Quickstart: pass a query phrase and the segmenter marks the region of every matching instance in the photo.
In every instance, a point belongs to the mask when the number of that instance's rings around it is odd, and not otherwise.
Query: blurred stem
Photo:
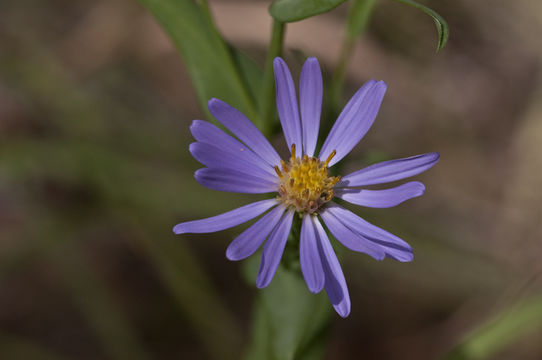
[[[133,329],[119,305],[111,295],[111,291],[93,269],[75,240],[65,244],[61,249],[53,248],[49,249],[46,254],[51,266],[55,268],[59,280],[71,295],[74,302],[79,308],[89,325],[93,330],[111,359],[126,359],[143,360],[149,358],[145,349],[141,346]],[[44,223],[39,229],[44,231],[39,234],[47,234],[52,237],[59,238],[67,237],[73,239],[77,239],[80,225],[74,222],[73,226],[67,226],[54,220],[50,224]],[[34,236],[39,237],[38,230]]]
[[[281,55],[285,29],[285,24],[273,19],[272,31],[272,35],[266,61],[263,83],[260,102],[261,103],[260,116],[260,122],[259,126],[261,131],[268,137],[271,135],[273,119],[274,89],[273,62],[274,58]]]
[[[447,360],[457,360],[461,359],[468,360],[488,359],[493,357],[496,353],[531,331],[542,328],[542,296],[538,295],[526,300],[522,301],[515,306],[500,313],[494,318],[483,324],[469,335],[457,348],[443,358]]]
[[[11,334],[0,334],[0,358],[5,359],[22,359],[45,360],[66,360],[66,358],[56,353],[36,342],[15,336]]]
[[[9,58],[0,62],[0,72],[17,76],[18,89],[32,100],[38,108],[44,107],[55,123],[51,124],[69,139],[39,142],[33,139],[26,141],[2,142],[0,152],[5,156],[1,157],[0,167],[11,170],[11,176],[17,176],[19,183],[26,183],[29,179],[51,176],[62,178],[61,174],[69,174],[68,179],[82,179],[104,199],[108,201],[105,208],[113,213],[102,214],[131,224],[135,234],[142,234],[132,245],[142,249],[148,256],[160,279],[177,302],[188,322],[204,345],[212,359],[235,359],[242,339],[237,323],[220,298],[197,258],[183,242],[173,242],[171,238],[155,234],[162,234],[164,229],[170,228],[167,218],[175,209],[168,206],[171,192],[179,186],[176,175],[168,174],[164,176],[162,185],[156,186],[155,180],[148,184],[142,172],[150,159],[140,158],[134,159],[120,152],[113,146],[108,145],[108,136],[103,123],[115,115],[129,118],[131,113],[124,113],[122,106],[113,102],[108,103],[94,93],[80,90],[47,50],[35,44],[26,46],[36,52],[24,57],[24,61]],[[76,263],[55,263],[67,286],[74,291],[75,299],[81,307],[110,354],[109,358],[140,359],[144,357],[139,345],[129,345],[136,341],[131,329],[117,309],[106,309],[104,319],[92,314],[100,314],[99,307],[113,305],[108,293],[93,295],[93,291],[103,290],[101,283],[85,265],[66,256],[64,260]],[[53,232],[33,224],[29,231],[48,234],[46,241],[43,235],[32,241],[27,251],[21,251],[18,261],[0,261],[0,277],[16,266],[43,256],[42,249],[53,251],[52,242],[68,242],[75,232],[54,236]],[[130,133],[125,131],[124,135],[134,143],[140,142]],[[144,141],[147,147],[156,136],[146,136]],[[80,274],[72,270],[71,265],[84,268]],[[78,281],[77,275],[92,278],[88,281]],[[166,185],[167,179],[174,179],[175,186]],[[87,296],[77,289],[86,285]],[[45,207],[41,212],[49,212],[49,204],[39,204]],[[103,323],[113,323],[110,329],[101,327]],[[154,209],[154,216],[148,216],[149,209]],[[116,336],[109,336],[108,331],[117,332]],[[63,169],[51,173],[49,169]],[[157,144],[151,143],[153,147],[160,148]],[[116,337],[121,343],[114,343]],[[146,189],[143,193],[140,186]]]
[[[331,104],[334,109],[341,108],[342,92],[344,85],[346,70],[349,64],[356,40],[364,33],[375,6],[378,0],[354,0],[351,4],[348,15],[347,22],[347,27],[337,67],[335,72],[332,78],[330,88]]]
[[[133,234],[141,234],[137,239],[164,282],[164,284],[177,301],[184,315],[196,333],[210,358],[223,360],[238,359],[241,345],[243,341],[240,330],[234,318],[221,301],[220,295],[216,292],[207,276],[203,271],[198,259],[191,253],[189,248],[179,241],[173,242],[161,242],[154,240],[154,234],[160,233],[162,227],[158,226],[154,230],[151,224],[147,224],[144,213],[124,219],[129,227],[136,230]],[[117,214],[122,218],[123,214]]]

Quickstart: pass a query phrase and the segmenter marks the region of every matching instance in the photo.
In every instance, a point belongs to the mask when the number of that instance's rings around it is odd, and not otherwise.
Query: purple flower
[[[439,153],[430,153],[375,164],[342,177],[329,175],[328,169],[348,154],[367,132],[374,121],[386,90],[385,82],[372,80],[363,85],[348,102],[330,131],[318,155],[314,156],[319,128],[323,88],[321,71],[316,58],[308,58],[302,69],[299,88],[300,105],[299,109],[294,84],[286,63],[278,57],[274,61],[277,108],[286,142],[291,151],[291,158],[283,161],[264,136],[242,113],[218,99],[210,99],[208,106],[213,116],[237,138],[232,137],[208,122],[196,120],[191,124],[191,131],[196,140],[189,148],[192,155],[205,166],[194,173],[199,184],[214,190],[244,193],[278,193],[274,198],[256,202],[210,218],[181,223],[173,228],[174,233],[209,233],[233,227],[265,214],[230,243],[226,252],[227,259],[240,260],[252,255],[264,243],[257,280],[258,289],[266,287],[272,279],[281,259],[295,213],[301,217],[300,248],[300,263],[303,276],[310,291],[317,294],[324,288],[337,313],[344,318],[350,314],[350,300],[344,275],[322,223],[337,240],[349,249],[367,254],[380,261],[387,257],[403,262],[411,261],[413,257],[409,244],[392,234],[371,224],[331,200],[336,197],[357,205],[379,208],[393,207],[411,198],[422,195],[425,189],[422,183],[414,181],[384,190],[370,190],[362,188],[368,185],[388,183],[418,174],[432,167],[439,159]]]

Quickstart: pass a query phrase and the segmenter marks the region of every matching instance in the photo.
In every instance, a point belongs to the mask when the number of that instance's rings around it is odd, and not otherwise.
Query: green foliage
[[[74,184],[89,191],[95,201],[70,210],[69,214],[47,202],[35,201],[24,211],[29,219],[34,219],[31,226],[26,226],[22,238],[31,240],[9,261],[0,262],[0,276],[17,267],[46,258],[57,271],[60,285],[66,290],[111,359],[146,359],[142,344],[111,294],[111,290],[95,272],[79,244],[89,228],[113,222],[127,230],[135,251],[146,255],[155,269],[159,280],[177,302],[180,314],[212,359],[236,359],[241,339],[235,320],[216,294],[197,257],[182,241],[173,241],[171,214],[178,211],[181,200],[194,204],[190,211],[198,211],[197,193],[181,192],[179,188],[190,188],[191,170],[184,173],[159,163],[158,158],[165,162],[183,163],[189,158],[187,153],[177,154],[179,134],[157,121],[142,134],[140,129],[147,98],[142,95],[130,108],[112,100],[100,89],[84,89],[72,81],[45,48],[34,45],[37,55],[14,58],[19,54],[6,54],[0,61],[0,72],[11,75],[5,77],[7,83],[26,95],[29,108],[48,120],[48,124],[59,136],[52,138],[7,138],[2,140],[0,165],[7,188],[22,186],[29,191],[30,184],[41,179],[68,186]],[[154,114],[159,118],[171,116],[155,107]],[[35,358],[30,356],[6,356],[1,358]],[[22,351],[17,346],[9,351]],[[145,152],[146,147],[153,148],[152,152]]]
[[[34,222],[26,231],[33,242],[22,256],[29,262],[38,257],[45,257],[58,274],[58,278],[111,358],[145,359],[149,356],[109,288],[79,245],[79,234],[99,222],[114,223],[126,229],[133,247],[145,254],[164,287],[175,300],[186,322],[212,359],[237,359],[240,352],[241,337],[236,321],[216,293],[195,255],[182,241],[172,241],[170,215],[178,213],[181,201],[190,205],[191,217],[198,207],[209,207],[195,192],[177,190],[189,188],[187,181],[192,178],[187,169],[171,171],[168,164],[185,162],[187,158],[175,156],[177,135],[155,122],[151,128],[133,122],[140,114],[122,108],[89,91],[85,91],[64,74],[45,49],[33,44],[43,56],[8,57],[0,63],[7,83],[18,82],[21,91],[35,101],[36,114],[47,109],[47,125],[58,132],[57,137],[49,139],[10,139],[2,144],[4,177],[14,184],[29,184],[35,179],[50,179],[63,184],[76,184],[92,192],[96,203],[85,207],[80,217],[90,219],[89,223],[83,223],[46,203],[37,204],[27,216],[50,212],[52,218]],[[264,83],[262,71],[255,63],[225,42],[216,29],[204,0],[139,0],[154,14],[182,55],[202,108],[207,112],[207,101],[213,97],[220,98],[243,112],[261,128],[268,129],[274,113],[273,75],[269,60]],[[299,269],[299,233],[292,232],[283,261],[270,287],[260,292],[256,303],[253,336],[247,358],[255,360],[321,359],[325,345],[324,336],[332,309],[324,292],[314,296],[307,289]],[[282,46],[285,22],[296,21],[332,10],[346,0],[276,0],[269,9],[275,21],[269,59],[279,54]],[[366,28],[375,0],[353,0],[348,26],[348,38],[353,42]],[[2,338],[0,344],[8,358],[41,358],[27,354],[39,353],[44,360],[58,358],[38,347],[33,348],[20,339]],[[447,25],[438,14],[412,1],[396,0],[420,8],[434,17],[439,30],[439,50],[444,46],[448,36]],[[254,268],[250,272],[252,277],[257,273],[257,257],[253,257]],[[155,118],[163,116],[156,107],[152,113]]]
[[[347,19],[347,23],[346,34],[344,39],[338,64],[332,77],[328,92],[329,92],[329,106],[327,118],[336,118],[340,112],[343,99],[342,92],[344,85],[346,69],[351,57],[356,40],[362,35],[366,28],[374,8],[378,0],[352,0]],[[330,130],[331,124],[323,124],[326,133]]]
[[[112,296],[112,293],[90,265],[83,252],[75,243],[68,243],[60,249],[52,248],[47,249],[48,256],[61,282],[93,329],[111,358],[120,360],[124,359],[143,360],[151,358],[139,341],[122,309]],[[59,224],[47,224],[49,234],[55,234],[62,238],[66,236],[75,238],[78,229],[65,229],[66,227]]]
[[[329,303],[324,291],[316,295],[309,292],[298,268],[294,269],[288,269],[280,265],[269,287],[263,290],[256,304],[252,341],[247,356],[247,360],[266,360],[321,359],[324,351],[322,345],[326,342],[321,339],[326,335],[325,330],[328,324],[332,307]],[[253,256],[247,264],[246,273],[256,275],[259,257]]]
[[[272,36],[267,55],[265,70],[263,78],[262,90],[260,93],[261,96],[259,100],[262,125],[260,128],[265,135],[269,136],[272,131],[273,125],[277,124],[279,119],[275,116],[275,95],[274,97],[275,83],[273,65],[274,58],[282,55],[282,48],[284,37],[285,24],[275,20],[273,20]]]
[[[158,21],[168,33],[182,55],[198,96],[202,108],[207,111],[207,101],[214,97],[219,98],[238,109],[255,122],[257,115],[255,101],[250,91],[254,84],[248,80],[253,79],[253,75],[247,76],[247,71],[253,72],[255,68],[251,65],[249,70],[245,69],[249,59],[241,59],[242,55],[233,53],[216,30],[206,9],[190,0],[140,0],[154,15]]]
[[[373,9],[377,2],[377,0],[352,0],[352,2],[348,17],[347,28],[347,34],[348,38],[352,40],[356,38],[362,34],[366,28],[368,24]]]
[[[433,10],[415,1],[411,0],[395,0],[395,1],[406,4],[421,10],[432,17],[434,21],[437,28],[438,34],[437,52],[441,51],[446,45],[448,40],[449,34],[449,28],[447,23],[442,16]]]
[[[271,5],[269,9],[270,14],[278,21],[286,23],[298,21],[306,18],[327,12],[333,9],[347,0],[275,0]]]
[[[470,334],[462,343],[448,355],[444,359],[451,360],[470,360],[491,359],[496,353],[528,333],[542,328],[542,296],[539,295],[523,301],[502,312],[499,313]]]
[[[246,85],[249,91],[251,97],[257,101],[256,95],[261,93],[262,89],[263,75],[262,69],[253,61],[242,53],[237,49],[231,46],[229,46],[232,57],[237,69],[238,69],[243,81]]]
[[[301,224],[301,218],[295,216],[290,235],[279,267],[270,285],[261,291],[260,295],[255,305],[255,309],[251,343],[247,356],[247,360],[290,360],[297,359],[314,360],[323,358],[326,330],[333,309],[324,291],[318,294],[313,294],[309,292],[302,276],[299,261],[299,235]],[[255,282],[261,256],[254,255],[247,260],[243,270],[245,279],[252,287]]]
[[[3,359],[21,359],[44,360],[66,360],[68,359],[54,352],[27,339],[12,335],[0,334],[0,357]]]

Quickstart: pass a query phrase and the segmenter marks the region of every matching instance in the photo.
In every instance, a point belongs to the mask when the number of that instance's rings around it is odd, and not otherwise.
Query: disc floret
[[[294,208],[297,212],[311,214],[318,210],[322,205],[330,201],[334,197],[333,186],[340,180],[340,176],[329,176],[328,166],[336,151],[334,150],[324,162],[317,158],[307,156],[306,154],[302,157],[296,157],[295,144],[291,145],[291,157],[288,163],[281,159],[281,166],[275,166],[275,170],[280,180],[279,195],[279,199],[288,206]]]

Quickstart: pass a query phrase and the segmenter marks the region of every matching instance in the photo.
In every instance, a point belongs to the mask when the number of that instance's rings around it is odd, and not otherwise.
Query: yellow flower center
[[[336,177],[329,175],[328,168],[328,164],[336,153],[335,149],[323,163],[320,159],[305,155],[301,158],[295,156],[295,144],[292,144],[292,155],[288,164],[281,159],[281,168],[275,165],[275,170],[280,180],[279,199],[287,205],[293,208],[298,212],[313,213],[333,198],[333,186],[340,180],[340,176]]]

